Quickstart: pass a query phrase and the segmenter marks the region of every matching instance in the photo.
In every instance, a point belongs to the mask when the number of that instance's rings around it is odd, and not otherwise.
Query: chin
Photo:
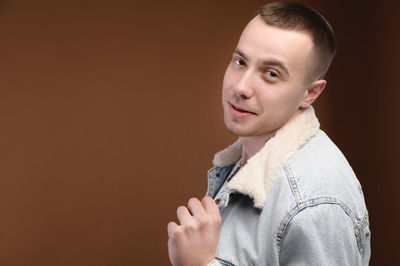
[[[230,133],[239,137],[252,136],[255,134],[252,134],[251,130],[247,128],[242,127],[238,125],[232,124],[234,123],[225,122],[225,126]]]
[[[240,136],[240,130],[238,130],[237,126],[233,125],[231,124],[233,123],[227,122],[225,119],[224,123],[225,121],[225,126],[228,131],[234,135],[239,136]]]
[[[239,124],[229,120],[227,122],[225,119],[225,126],[230,133],[239,137],[252,137],[261,136],[274,135],[274,134],[278,129],[279,131],[280,126],[275,125],[271,124],[261,124],[263,125],[257,124]]]

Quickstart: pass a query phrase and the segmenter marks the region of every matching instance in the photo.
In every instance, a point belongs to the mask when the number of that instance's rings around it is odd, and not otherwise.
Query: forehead
[[[251,60],[268,60],[272,59],[281,61],[284,64],[291,70],[296,70],[300,65],[303,69],[310,60],[310,56],[313,54],[313,43],[310,35],[301,31],[284,29],[268,25],[258,16],[257,16],[251,20],[242,33],[238,43],[238,48]]]

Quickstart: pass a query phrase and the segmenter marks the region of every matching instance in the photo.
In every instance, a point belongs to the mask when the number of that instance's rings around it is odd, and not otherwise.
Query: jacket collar
[[[237,191],[253,198],[254,207],[262,209],[266,202],[268,194],[274,182],[278,176],[284,164],[312,137],[318,132],[319,126],[319,122],[311,106],[294,119],[285,125],[276,132],[275,136],[268,140],[262,149],[247,161],[247,162],[229,183],[227,189],[231,191]],[[213,161],[214,166],[218,167],[222,167],[230,165],[240,159],[242,150],[240,140],[237,141],[223,150],[215,154]]]

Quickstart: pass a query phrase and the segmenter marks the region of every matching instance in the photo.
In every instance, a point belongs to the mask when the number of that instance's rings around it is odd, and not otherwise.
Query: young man
[[[213,163],[215,167],[209,171],[209,184],[207,196],[200,201],[194,198],[190,199],[187,207],[182,206],[176,211],[180,225],[173,222],[168,223],[169,253],[172,264],[179,265],[368,265],[370,254],[368,215],[360,185],[346,159],[324,132],[319,129],[319,124],[311,105],[325,88],[326,82],[323,78],[336,51],[334,34],[328,22],[316,12],[300,4],[281,2],[275,2],[262,7],[245,28],[234,51],[224,77],[222,97],[225,125],[233,133],[239,136],[238,141],[215,155]]]

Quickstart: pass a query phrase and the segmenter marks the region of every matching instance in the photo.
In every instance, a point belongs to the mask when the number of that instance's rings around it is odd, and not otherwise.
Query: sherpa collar
[[[275,136],[268,140],[262,149],[247,161],[247,162],[229,183],[227,189],[231,191],[238,191],[253,198],[254,207],[262,209],[266,202],[268,194],[274,182],[278,176],[283,166],[298,150],[302,146],[313,136],[318,132],[319,127],[319,123],[312,107],[306,109],[297,117],[285,125],[276,132]],[[213,161],[214,166],[221,167],[231,165],[240,159],[242,150],[240,140],[237,141],[223,150],[215,154]]]

